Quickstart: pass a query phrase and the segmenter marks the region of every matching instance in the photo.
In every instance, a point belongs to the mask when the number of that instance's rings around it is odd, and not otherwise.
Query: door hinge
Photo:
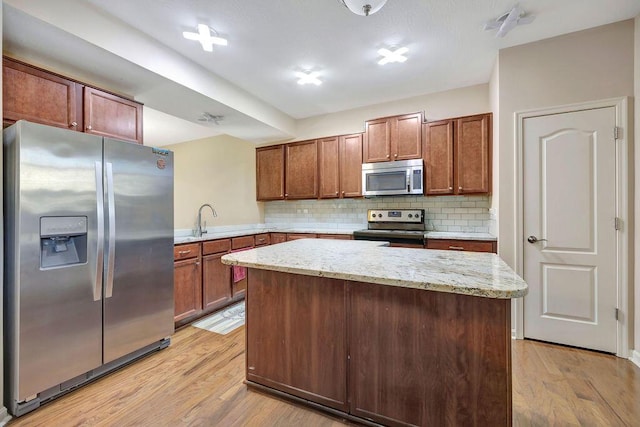
[[[615,231],[616,230],[620,230],[621,228],[621,221],[619,217],[615,217],[614,222]]]
[[[620,138],[620,128],[616,126],[615,128],[614,126],[614,139],[616,140]]]
[[[617,307],[615,310],[615,319],[618,320],[619,320],[619,310]]]

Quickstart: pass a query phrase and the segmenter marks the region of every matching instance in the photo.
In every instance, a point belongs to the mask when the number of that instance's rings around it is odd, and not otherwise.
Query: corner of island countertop
[[[296,274],[326,277],[360,282],[461,294],[490,298],[507,299],[523,297],[528,292],[528,285],[498,255],[490,253],[437,250],[423,250],[410,248],[388,247],[388,242],[354,241],[339,241],[316,239],[302,239],[225,255],[221,259],[224,264]]]

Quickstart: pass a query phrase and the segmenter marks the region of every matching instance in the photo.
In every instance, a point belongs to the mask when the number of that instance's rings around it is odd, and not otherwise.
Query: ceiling
[[[79,15],[70,17],[96,23],[95,33],[48,11],[47,0],[5,0],[3,34],[4,50],[14,56],[36,59],[126,94],[144,102],[154,113],[145,123],[145,138],[153,132],[146,129],[159,119],[168,128],[179,131],[169,141],[225,133],[259,143],[295,137],[295,120],[461,87],[488,82],[499,49],[517,45],[634,17],[640,14],[640,0],[521,0],[520,5],[526,12],[537,16],[532,24],[515,27],[504,39],[482,29],[484,23],[508,11],[516,2],[509,0],[391,0],[376,14],[366,17],[353,14],[337,0],[84,0],[64,0],[76,4]],[[101,21],[116,29],[119,36],[155,44],[151,47],[188,71],[191,80],[172,74],[139,53],[137,57],[122,46],[112,46],[99,27]],[[204,52],[198,43],[182,38],[182,31],[194,31],[198,23],[207,24],[228,40],[228,47],[214,46],[213,52]],[[409,49],[407,62],[378,65],[378,48],[404,45]],[[319,71],[323,85],[296,85],[295,71]],[[219,125],[197,121],[203,111],[226,116]],[[154,138],[160,141],[166,130]],[[218,86],[206,88],[209,82]]]

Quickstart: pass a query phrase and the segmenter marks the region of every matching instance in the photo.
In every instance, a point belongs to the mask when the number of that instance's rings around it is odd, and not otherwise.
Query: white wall
[[[262,204],[256,201],[255,147],[252,143],[225,135],[172,145],[164,147],[174,152],[174,198],[175,210],[174,223],[176,229],[194,229],[198,210],[203,203],[210,203],[216,210],[219,216],[213,220],[209,211],[204,211],[208,226],[264,223]]]
[[[516,222],[514,113],[527,110],[623,96],[634,96],[634,20],[628,20],[524,45],[501,50],[499,54],[499,74],[497,78],[499,86],[499,129],[498,138],[493,140],[499,145],[496,156],[499,170],[498,209],[498,232],[499,254],[512,268],[516,268],[516,245],[522,237],[517,235]]]
[[[494,235],[498,235],[498,214],[500,182],[499,177],[500,166],[499,159],[499,141],[498,143],[500,118],[499,99],[500,90],[499,81],[499,57],[497,57],[491,75],[489,85],[489,91],[491,110],[493,113],[493,121],[492,119],[494,142],[492,148],[492,202],[490,210],[490,233]]]
[[[363,132],[365,121],[377,118],[415,112],[424,111],[427,121],[491,112],[488,83],[463,88],[424,95],[345,111],[298,120],[296,128],[296,140],[303,140],[338,135]]]
[[[4,351],[3,347],[4,339],[4,321],[3,323],[4,316],[3,312],[4,308],[4,288],[3,279],[4,275],[3,270],[4,263],[0,263],[0,366],[4,367]],[[4,402],[4,397],[3,393],[4,389],[4,369],[0,369],[0,424],[7,416],[7,409],[3,406]],[[0,185],[0,223],[3,223],[2,212],[3,194]],[[2,11],[2,2],[0,2],[0,34],[2,31],[2,20],[3,16]],[[0,245],[0,259],[4,259],[3,249],[3,245]],[[3,163],[2,150],[0,150],[0,166]],[[2,114],[2,98],[0,98],[0,117]],[[0,133],[0,146],[3,146],[2,136]],[[0,75],[0,87],[2,87],[2,75]],[[0,37],[0,51],[2,47],[2,40]],[[0,175],[0,181],[4,178]],[[3,235],[1,239],[5,239]]]

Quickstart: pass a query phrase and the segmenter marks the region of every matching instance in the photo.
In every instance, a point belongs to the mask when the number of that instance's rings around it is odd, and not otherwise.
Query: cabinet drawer
[[[286,242],[287,238],[286,237],[286,233],[270,233],[270,238],[271,244],[274,244]]]
[[[254,237],[255,236],[251,235],[249,236],[245,236],[232,238],[231,248],[234,249],[239,249],[243,248],[252,247],[254,246]]]
[[[219,239],[221,240],[216,240],[203,242],[203,254],[206,255],[218,253],[227,252],[231,249],[231,239]]]
[[[314,233],[287,233],[287,241],[309,238],[317,238],[317,235]]]
[[[269,233],[262,233],[264,234],[259,234],[254,236],[255,244],[255,246],[259,246],[268,245],[270,244],[270,237]]]
[[[351,235],[347,234],[318,234],[317,237],[323,239],[327,239],[346,240],[351,240]]]
[[[200,243],[193,243],[189,244],[178,245],[174,246],[174,261],[196,257],[200,255]]]
[[[448,240],[435,239],[431,240],[427,240],[426,247],[428,249],[455,250],[464,251],[487,252],[496,252],[496,242],[492,241],[461,240]]]

